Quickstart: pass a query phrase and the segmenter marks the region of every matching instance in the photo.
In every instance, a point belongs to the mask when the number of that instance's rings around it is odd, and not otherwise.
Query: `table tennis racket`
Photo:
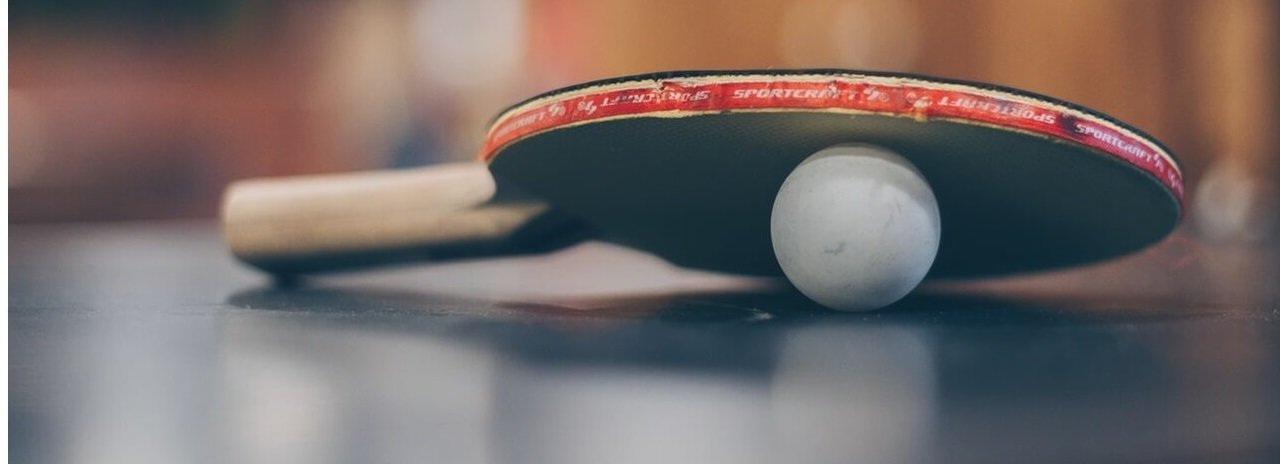
[[[905,74],[837,70],[673,71],[590,82],[542,94],[503,111],[492,123],[476,164],[304,178],[250,180],[231,185],[224,200],[224,228],[231,251],[243,261],[274,274],[299,274],[394,262],[543,251],[597,234],[689,267],[746,274],[780,275],[770,242],[770,207],[783,180],[806,157],[826,147],[849,143],[871,144],[894,151],[915,165],[933,188],[945,228],[930,277],[967,277],[1016,273],[1083,264],[1125,254],[1161,240],[1176,226],[1183,212],[1182,174],[1173,154],[1151,136],[1104,114],[1045,96],[999,86]]]

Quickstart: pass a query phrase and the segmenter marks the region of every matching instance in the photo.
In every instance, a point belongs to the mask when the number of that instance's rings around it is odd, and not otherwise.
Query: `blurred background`
[[[29,222],[214,217],[222,187],[237,178],[408,166],[473,158],[490,117],[514,101],[570,83],[619,75],[675,69],[825,67],[901,71],[996,83],[1043,93],[1098,109],[1151,133],[1171,147],[1182,160],[1189,182],[1194,230],[1216,240],[1251,241],[1275,235],[1280,165],[1275,106],[1280,102],[1280,4],[1265,0],[1196,1],[1096,0],[1065,2],[906,0],[834,0],[699,2],[672,0],[536,0],[304,1],[161,1],[17,0],[10,2],[10,222]]]

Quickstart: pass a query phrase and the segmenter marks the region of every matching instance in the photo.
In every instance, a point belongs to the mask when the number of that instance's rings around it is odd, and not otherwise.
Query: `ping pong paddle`
[[[231,251],[241,260],[273,274],[298,274],[404,261],[544,251],[596,234],[658,255],[678,265],[744,274],[781,275],[770,244],[770,208],[783,179],[808,156],[826,147],[848,143],[872,144],[894,151],[913,163],[935,191],[944,231],[930,277],[965,277],[1005,274],[1078,265],[1122,255],[1161,240],[1177,225],[1183,210],[1182,175],[1176,157],[1153,137],[1104,114],[1045,96],[998,86],[905,74],[839,70],[675,71],[584,83],[539,95],[503,111],[493,122],[475,164],[292,179],[259,179],[232,184],[224,200],[224,228]]]

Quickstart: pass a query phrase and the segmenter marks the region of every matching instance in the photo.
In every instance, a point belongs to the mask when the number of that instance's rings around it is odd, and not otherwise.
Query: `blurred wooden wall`
[[[512,100],[574,82],[631,73],[693,68],[838,67],[906,71],[1001,84],[1046,94],[1101,110],[1147,131],[1166,142],[1182,159],[1193,191],[1202,176],[1224,166],[1228,194],[1213,196],[1231,201],[1236,177],[1253,176],[1273,185],[1280,175],[1276,121],[1280,4],[1266,0],[1079,0],[1067,2],[1008,0],[830,0],[695,2],[680,0],[395,0],[375,2],[282,2],[270,8],[245,7],[225,26],[191,40],[155,27],[122,35],[109,29],[75,34],[77,26],[47,20],[19,21],[11,35],[11,143],[11,167],[25,176],[18,187],[10,176],[13,220],[212,215],[221,186],[234,177],[385,167],[406,136],[426,134],[438,138],[434,159],[467,159],[479,143],[489,117]],[[515,49],[520,60],[493,78],[476,75],[440,77],[493,66],[442,65],[466,57],[484,65]],[[73,182],[44,182],[59,169],[29,170],[72,162],[90,166]],[[491,18],[506,10],[520,14],[515,35],[494,33]],[[145,177],[133,173],[174,162],[188,193],[173,196],[173,176],[160,169]],[[95,108],[125,122],[77,127]],[[33,137],[27,113],[42,117],[44,136]],[[120,153],[150,153],[135,156],[120,170]],[[52,192],[60,204],[37,203]],[[140,197],[161,203],[142,209]],[[485,41],[500,35],[513,43]],[[432,54],[441,51],[462,51],[446,57]],[[191,158],[179,163],[164,154]]]

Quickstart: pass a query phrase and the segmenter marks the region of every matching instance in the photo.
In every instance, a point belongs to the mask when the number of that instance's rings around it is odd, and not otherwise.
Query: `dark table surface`
[[[150,223],[112,225],[14,226],[10,238],[10,456],[16,462],[392,462],[701,463],[804,462],[1280,462],[1280,265],[1273,245],[1203,245],[1182,232],[1147,252],[1102,266],[1011,280],[933,284],[885,311],[849,315],[817,309],[778,282],[677,270],[645,254],[594,242],[549,255],[434,265],[323,279],[284,289],[228,258],[212,223]]]

